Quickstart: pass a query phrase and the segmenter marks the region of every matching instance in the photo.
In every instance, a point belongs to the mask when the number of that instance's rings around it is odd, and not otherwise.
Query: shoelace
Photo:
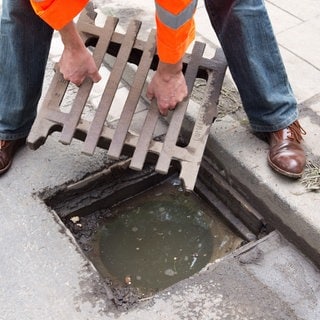
[[[288,129],[290,132],[290,137],[287,137],[291,140],[296,140],[299,144],[303,139],[302,135],[306,135],[306,131],[303,129],[298,121],[295,121],[295,122],[291,124],[288,128]]]

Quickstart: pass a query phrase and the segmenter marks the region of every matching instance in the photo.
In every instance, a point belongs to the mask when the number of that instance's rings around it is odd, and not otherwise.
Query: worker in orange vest
[[[278,173],[293,178],[298,178],[302,176],[306,160],[304,151],[301,145],[303,130],[298,121],[297,102],[291,90],[263,0],[204,0],[213,27],[219,39],[227,59],[230,70],[239,92],[252,129],[265,134],[270,145],[268,156],[268,164]],[[35,118],[53,29],[59,30],[65,47],[60,62],[60,70],[66,79],[78,85],[88,76],[95,82],[100,80],[100,76],[91,56],[85,48],[77,32],[72,20],[86,4],[88,0],[67,1],[57,0],[3,0],[3,11],[1,20],[0,55],[0,175],[10,168],[15,151],[24,141]],[[182,57],[195,35],[193,16],[197,5],[197,0],[155,0],[156,8],[157,38],[157,46],[160,62],[157,70],[147,90],[148,97],[157,99],[159,111],[164,115],[187,95],[187,89],[182,70]]]

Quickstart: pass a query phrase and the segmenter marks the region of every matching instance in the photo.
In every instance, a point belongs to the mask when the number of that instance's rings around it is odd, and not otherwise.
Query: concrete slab
[[[320,70],[316,68],[306,61],[280,46],[280,51],[282,55],[284,61],[288,76],[290,82],[295,95],[299,104],[309,99],[320,92],[318,84],[320,79]]]
[[[294,16],[302,20],[302,21],[306,21],[313,18],[319,16],[320,12],[319,4],[317,0],[307,0],[303,2],[302,2],[298,0],[268,0],[265,2],[269,2],[280,8],[285,12],[289,13]]]
[[[285,31],[290,29],[302,23],[301,19],[284,10],[278,6],[278,2],[274,3],[270,3],[269,1],[266,1],[266,7],[268,11],[272,24],[274,31],[276,35],[280,34]]]
[[[315,43],[320,44],[320,31],[319,20],[320,12],[319,16],[309,20],[292,28],[284,33],[278,34],[277,38],[280,44],[285,48],[311,65],[316,69],[320,70],[320,45],[316,46],[315,47]]]
[[[1,227],[0,238],[1,251],[0,296],[1,313],[0,318],[4,320],[15,319],[87,319],[90,315],[96,319],[103,319],[101,311],[107,303],[95,294],[101,290],[96,273],[90,264],[85,260],[72,239],[63,228],[54,215],[40,200],[33,196],[34,192],[56,186],[57,180],[83,176],[90,167],[98,169],[100,163],[105,161],[105,156],[101,154],[91,158],[80,155],[76,145],[68,150],[68,154],[73,156],[67,160],[66,148],[62,146],[56,147],[57,141],[50,139],[47,146],[39,152],[31,152],[26,148],[20,152],[10,174],[2,177],[0,197],[1,206],[0,223]],[[56,171],[58,163],[63,164],[66,160],[70,165],[63,165],[64,169]]]

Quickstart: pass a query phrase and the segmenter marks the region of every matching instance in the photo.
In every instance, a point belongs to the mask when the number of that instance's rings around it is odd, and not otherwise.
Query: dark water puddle
[[[145,296],[168,287],[181,280],[189,277],[203,268],[210,262],[222,257],[239,247],[243,240],[234,233],[215,213],[209,205],[195,194],[183,192],[177,180],[164,183],[135,197],[125,201],[111,208],[108,214],[109,218],[102,219],[96,229],[92,234],[87,254],[102,276],[115,282],[133,286]]]

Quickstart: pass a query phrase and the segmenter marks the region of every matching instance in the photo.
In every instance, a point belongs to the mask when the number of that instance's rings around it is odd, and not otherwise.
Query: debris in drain
[[[112,289],[113,297],[113,301],[115,305],[119,308],[123,309],[127,309],[131,306],[135,304],[141,299],[144,297],[137,291],[137,289],[131,286],[113,286]]]
[[[74,216],[69,219],[75,224],[79,222],[80,220],[79,216]]]
[[[132,284],[131,277],[130,276],[126,276],[125,279],[125,284],[130,285]]]

